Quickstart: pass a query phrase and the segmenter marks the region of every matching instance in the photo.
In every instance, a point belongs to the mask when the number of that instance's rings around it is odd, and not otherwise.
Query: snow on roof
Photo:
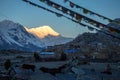
[[[43,54],[52,55],[56,54],[53,52],[42,52],[39,54]]]

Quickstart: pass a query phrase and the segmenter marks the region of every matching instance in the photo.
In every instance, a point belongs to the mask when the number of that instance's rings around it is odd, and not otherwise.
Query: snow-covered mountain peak
[[[58,44],[62,44],[67,42],[71,40],[72,39],[66,38],[65,38],[59,35],[60,34],[56,32],[49,26],[45,26],[34,28],[28,29],[30,28],[25,28],[25,27],[18,23],[13,22],[9,20],[3,20],[5,21],[1,21],[0,24],[0,50],[3,49],[15,49],[24,50],[28,50],[32,51],[39,50],[44,47],[49,46],[57,45]]]
[[[24,27],[18,23],[13,22],[13,21],[8,20],[4,20],[0,22],[0,31],[3,33],[9,32],[11,30],[21,30],[25,31]]]
[[[33,50],[37,49],[41,49],[40,48],[45,46],[44,43],[42,43],[40,39],[39,39],[33,35],[27,32],[26,30],[21,24],[13,22],[9,20],[3,20],[5,21],[1,21],[0,24],[0,49],[3,48],[3,49],[6,48],[10,48],[17,49],[15,48],[20,49],[27,49],[25,50],[29,49],[28,50],[32,48],[33,46],[34,48]]]
[[[3,27],[7,28],[11,27],[15,27],[22,26],[18,23],[16,23],[10,20],[4,20],[0,22],[1,25],[4,25],[0,27]]]
[[[16,23],[10,20],[6,20],[8,19],[1,21],[0,23],[7,24]]]
[[[49,26],[40,26],[42,27],[30,28],[25,28],[27,31],[31,33],[40,38],[44,38],[49,35],[54,36],[59,36],[60,34],[55,31]]]

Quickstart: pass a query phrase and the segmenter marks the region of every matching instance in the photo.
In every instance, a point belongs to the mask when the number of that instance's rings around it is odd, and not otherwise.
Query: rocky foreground
[[[47,61],[47,62],[43,60],[44,61],[35,61],[34,56],[33,58],[34,53],[20,52],[15,53],[11,52],[12,53],[5,51],[7,52],[1,53],[0,54],[0,80],[34,80],[120,80],[120,63],[118,62],[97,62],[88,61],[85,59],[83,59],[75,58],[63,61],[59,60],[55,61]],[[9,59],[11,61],[11,66],[13,67],[7,70],[6,70],[4,66],[5,61]],[[22,66],[25,64],[29,65],[27,68]],[[33,72],[33,67],[29,67],[31,66],[35,66]],[[46,69],[48,70],[44,70],[43,67]]]

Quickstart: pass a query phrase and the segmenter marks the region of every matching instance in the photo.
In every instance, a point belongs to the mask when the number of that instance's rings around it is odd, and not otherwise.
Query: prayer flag
[[[74,3],[70,2],[71,9],[72,8],[76,5]]]

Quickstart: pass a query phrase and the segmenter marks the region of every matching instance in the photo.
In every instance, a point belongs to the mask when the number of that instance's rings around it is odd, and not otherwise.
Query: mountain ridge
[[[39,50],[45,47],[50,46],[51,46],[64,43],[64,39],[66,39],[68,38],[62,38],[64,37],[57,35],[59,36],[53,36],[48,34],[43,38],[41,38],[34,35],[36,34],[33,34],[27,31],[25,27],[24,29],[24,25],[23,27],[21,24],[13,22],[14,21],[5,20],[3,21],[1,21],[0,24],[0,49],[14,49],[27,50],[29,51],[30,50],[34,51]],[[58,33],[53,31],[53,33],[59,34]],[[52,31],[51,27],[49,30],[51,29],[51,31]],[[68,40],[66,42],[70,40],[68,39]]]
[[[59,36],[60,34],[55,31],[49,26],[38,26],[40,27],[30,28],[24,28],[30,33],[31,33],[40,38],[44,38],[49,35],[54,36]]]

